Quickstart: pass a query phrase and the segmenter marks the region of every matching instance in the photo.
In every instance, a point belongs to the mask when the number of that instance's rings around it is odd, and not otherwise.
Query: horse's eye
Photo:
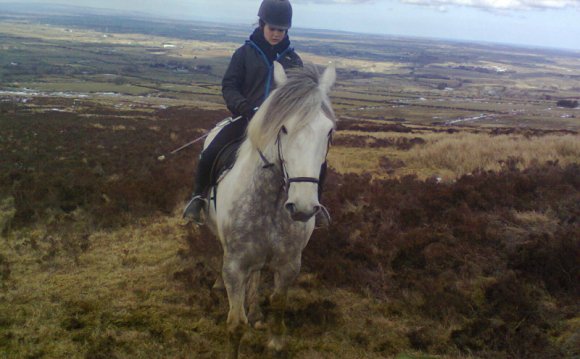
[[[288,132],[285,126],[282,126],[281,129],[281,131],[285,134],[289,133]]]

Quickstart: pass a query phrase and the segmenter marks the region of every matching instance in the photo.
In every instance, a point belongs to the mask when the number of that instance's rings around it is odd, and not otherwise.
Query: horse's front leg
[[[280,352],[284,349],[286,344],[284,337],[286,330],[284,322],[284,314],[286,306],[288,289],[291,284],[293,283],[300,271],[300,257],[295,261],[284,265],[276,269],[274,279],[274,291],[270,298],[271,322],[269,323],[270,333],[270,340],[267,347],[275,352]]]
[[[260,307],[260,296],[259,289],[261,276],[261,272],[259,270],[252,273],[249,279],[247,291],[248,317],[249,323],[256,329],[260,329],[264,328],[263,318],[263,314]]]
[[[249,275],[249,271],[241,266],[238,260],[224,258],[222,273],[223,281],[227,292],[229,304],[229,311],[227,321],[227,328],[230,344],[229,359],[237,359],[241,340],[247,328],[248,320],[245,313],[244,304],[246,286]]]

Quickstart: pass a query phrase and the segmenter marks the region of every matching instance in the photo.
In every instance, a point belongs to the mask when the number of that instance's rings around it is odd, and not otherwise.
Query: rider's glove
[[[255,113],[255,111],[253,107],[247,102],[244,102],[239,105],[239,111],[242,116],[248,120],[251,120]]]

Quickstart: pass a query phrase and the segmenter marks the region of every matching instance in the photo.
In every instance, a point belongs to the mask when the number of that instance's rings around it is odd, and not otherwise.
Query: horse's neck
[[[259,153],[247,138],[242,144],[238,153],[238,159],[236,162],[238,178],[244,178],[249,180],[248,186],[258,188],[261,194],[273,193],[275,194],[280,191],[282,178],[282,174],[280,168],[276,146],[270,146],[262,152],[262,153],[270,164],[265,163]]]

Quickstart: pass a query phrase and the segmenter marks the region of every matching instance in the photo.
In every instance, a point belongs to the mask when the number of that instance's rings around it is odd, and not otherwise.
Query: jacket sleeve
[[[295,52],[293,50],[293,55],[296,57],[293,60],[293,66],[296,67],[303,67],[303,62],[299,55]]]
[[[249,106],[246,98],[242,95],[241,91],[244,81],[246,68],[245,64],[244,47],[242,46],[236,50],[231,59],[228,67],[222,80],[222,92],[227,108],[234,114],[241,114],[244,108]]]
[[[283,66],[286,70],[294,68],[299,68],[303,67],[303,63],[301,59],[297,53],[295,51],[291,50],[286,55],[282,57],[279,61]]]

